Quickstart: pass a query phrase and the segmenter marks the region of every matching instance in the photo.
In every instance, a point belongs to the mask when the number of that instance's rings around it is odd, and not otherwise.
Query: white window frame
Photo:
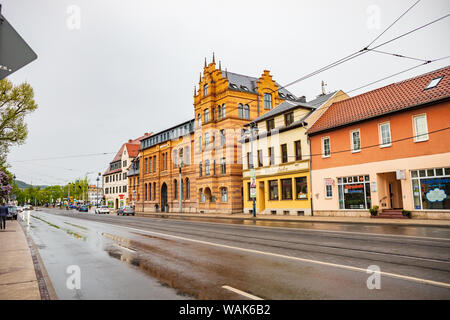
[[[361,136],[360,129],[356,129],[351,131],[350,132],[350,137],[351,147],[352,153],[357,153],[361,151]],[[359,149],[354,149],[354,138],[353,133],[356,133],[354,132],[358,132],[359,138]]]
[[[322,137],[322,145],[321,143],[322,147],[322,158],[329,158],[331,154],[331,140],[329,136],[325,136],[327,137]],[[329,142],[328,145],[329,143],[329,153],[327,156],[325,153],[325,146],[324,142],[327,138]]]
[[[422,113],[424,114],[420,114],[414,115],[412,116],[413,128],[414,142],[421,142],[428,141],[429,139],[429,135],[427,118],[426,113]],[[416,127],[416,119],[421,118],[423,117],[425,118],[425,122],[426,134],[421,134],[421,136],[425,136],[423,138],[418,136],[417,130]]]
[[[331,185],[325,185],[325,199],[332,199],[333,197],[333,186]],[[327,188],[330,187],[331,193],[330,197],[329,195],[328,197]]]
[[[378,124],[379,136],[379,140],[380,148],[383,148],[392,146],[392,136],[391,131],[390,122],[384,122]],[[389,127],[389,143],[384,144],[383,141],[383,135],[382,126],[385,126],[383,125],[388,125]]]

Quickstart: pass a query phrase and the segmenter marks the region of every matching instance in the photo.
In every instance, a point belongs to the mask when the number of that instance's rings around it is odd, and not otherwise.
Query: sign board
[[[406,178],[405,170],[396,170],[396,179],[399,180],[405,180]]]
[[[250,197],[252,198],[256,198],[256,187],[250,187]]]
[[[334,185],[334,179],[330,178],[326,178],[324,179],[325,185]]]
[[[124,197],[123,193],[122,195],[121,193],[119,196],[120,199],[123,199]]]

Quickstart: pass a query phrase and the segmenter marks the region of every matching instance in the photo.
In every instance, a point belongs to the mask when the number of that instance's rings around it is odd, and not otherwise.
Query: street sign
[[[36,59],[37,55],[14,29],[11,25],[1,13],[1,4],[0,7],[0,79],[4,78]]]

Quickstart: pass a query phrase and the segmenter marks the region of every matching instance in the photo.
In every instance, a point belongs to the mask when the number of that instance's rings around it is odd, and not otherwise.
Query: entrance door
[[[115,199],[115,209],[118,209],[119,208],[118,199]]]
[[[264,181],[260,181],[262,182],[259,182],[259,186],[257,198],[259,210],[259,213],[263,212],[265,209],[265,194],[264,185]]]
[[[167,187],[166,183],[163,183],[161,189],[161,212],[165,212],[167,203]]]

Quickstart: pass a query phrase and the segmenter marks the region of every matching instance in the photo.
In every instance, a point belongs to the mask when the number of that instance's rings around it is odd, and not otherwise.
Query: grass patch
[[[84,230],[90,230],[88,228],[81,226],[73,224],[66,222],[63,223],[76,227],[77,227]]]

